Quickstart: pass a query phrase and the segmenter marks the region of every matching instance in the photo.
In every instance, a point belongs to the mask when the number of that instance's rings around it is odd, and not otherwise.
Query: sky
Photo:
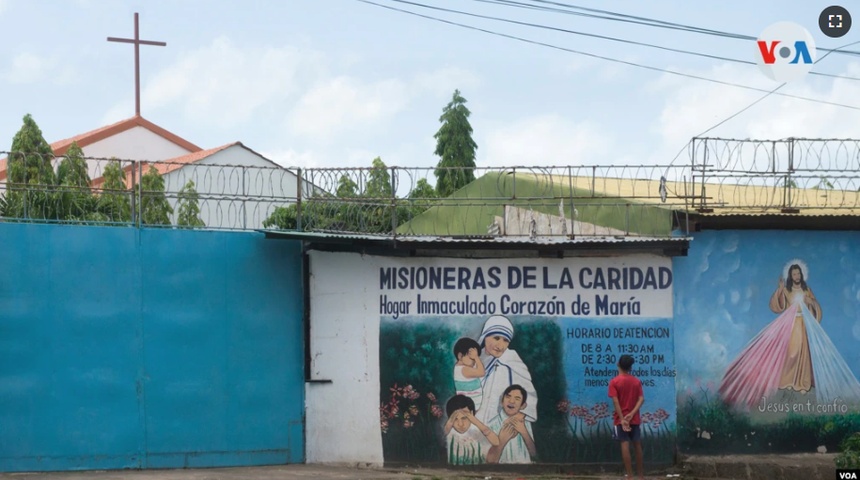
[[[31,113],[50,143],[134,116],[133,46],[105,41],[107,37],[133,37],[133,14],[139,11],[141,39],[167,42],[167,47],[141,46],[142,116],[205,149],[238,141],[287,167],[367,167],[377,155],[389,166],[432,167],[437,163],[434,135],[440,126],[439,117],[456,88],[468,100],[479,166],[658,165],[689,163],[686,151],[677,156],[689,140],[763,97],[762,93],[600,59],[458,27],[352,0],[125,0],[0,0],[0,20],[5,36],[0,48],[0,150],[8,150],[25,114]],[[754,36],[776,21],[793,21],[807,28],[819,47],[836,48],[860,40],[860,25],[839,40],[826,37],[818,28],[818,15],[830,2],[799,0],[698,1],[672,0],[557,0],[562,3]],[[372,0],[377,3],[626,62],[770,90],[780,85],[762,74],[756,66],[433,10],[387,0]],[[473,0],[416,0],[422,4],[755,62],[756,42],[565,14],[528,10]],[[709,136],[768,139],[794,137],[860,137],[860,110],[772,95],[710,132]],[[808,75],[779,91],[860,108],[860,81]],[[860,57],[833,53],[814,66],[813,71],[860,78]]]

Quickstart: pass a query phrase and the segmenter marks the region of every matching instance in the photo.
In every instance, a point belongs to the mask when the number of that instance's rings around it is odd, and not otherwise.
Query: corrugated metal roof
[[[318,232],[306,232],[275,230],[260,230],[269,238],[287,238],[324,243],[345,243],[358,242],[385,245],[408,244],[434,246],[442,245],[483,247],[506,245],[519,248],[542,247],[587,246],[601,246],[610,248],[614,246],[635,245],[646,247],[653,246],[658,248],[662,245],[681,249],[690,243],[691,237],[655,237],[633,236],[577,236],[573,238],[562,236],[539,236],[532,239],[526,236],[398,236]]]
[[[799,209],[795,212],[787,212],[775,209],[764,211],[746,211],[738,209],[716,209],[712,212],[701,212],[691,208],[688,212],[692,215],[698,215],[710,217],[793,217],[816,218],[841,218],[860,217],[860,210],[856,209],[832,210],[818,209]],[[826,211],[829,213],[822,213]]]

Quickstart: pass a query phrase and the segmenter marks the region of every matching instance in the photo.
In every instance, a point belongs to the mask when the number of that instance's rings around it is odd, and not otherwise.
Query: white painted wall
[[[329,379],[331,384],[306,384],[306,462],[314,463],[353,465],[361,463],[379,467],[383,466],[382,439],[379,412],[380,383],[379,370],[379,331],[380,317],[377,310],[378,273],[373,267],[379,262],[372,257],[349,253],[333,253],[310,251],[311,362],[312,379]]]
[[[82,148],[85,157],[108,159],[114,157],[121,160],[140,160],[161,161],[185,155],[191,152],[190,151],[141,126],[137,126]],[[89,177],[93,179],[101,177],[108,162],[104,160],[88,160]],[[123,162],[122,167],[128,166],[128,162]]]
[[[503,235],[531,235],[531,223],[534,219],[536,235],[559,235],[572,233],[576,235],[611,236],[626,236],[627,232],[610,227],[596,225],[592,223],[573,220],[556,215],[551,215],[520,207],[506,205],[504,210],[505,218],[495,216],[495,221],[499,224]]]
[[[472,293],[474,298],[484,294],[500,308],[497,312],[505,315],[517,313],[503,310],[502,296],[509,296],[508,305],[523,301],[560,300],[566,302],[604,294],[613,302],[624,302],[634,296],[642,309],[617,315],[634,322],[641,318],[673,318],[672,286],[659,290],[645,290],[591,286],[598,270],[605,274],[608,268],[636,267],[672,269],[672,258],[643,254],[602,257],[475,259],[463,259],[438,257],[402,258],[310,251],[310,338],[311,378],[333,382],[306,385],[306,454],[308,463],[382,466],[383,458],[380,419],[380,300],[382,293],[391,301],[412,301],[412,310],[406,315],[421,316],[416,310],[416,294],[438,301],[462,301],[465,293]],[[520,270],[529,265],[538,274],[531,282],[539,287],[511,286],[509,277],[496,287],[469,292],[457,289],[416,290],[407,288],[380,289],[380,267],[405,267],[428,266],[476,269],[499,268],[503,279],[513,267]],[[547,279],[556,286],[563,270],[568,268],[578,286],[575,290],[543,288]],[[560,316],[593,318],[602,314],[593,310],[587,314],[568,310]],[[460,317],[451,315],[443,321],[460,322]],[[581,271],[589,272],[583,277],[579,276]]]
[[[238,144],[227,148],[193,164],[188,165],[164,175],[166,191],[172,194],[169,201],[174,209],[172,223],[176,224],[178,199],[175,195],[190,180],[194,181],[196,190],[201,197],[198,203],[201,211],[200,216],[209,228],[237,228],[260,229],[264,221],[276,207],[294,203],[298,186],[296,175],[289,170],[280,168]],[[206,199],[207,194],[218,198]]]
[[[110,158],[115,157],[122,159],[159,161],[184,155],[191,152],[190,151],[141,126],[137,126],[82,148],[86,157]]]

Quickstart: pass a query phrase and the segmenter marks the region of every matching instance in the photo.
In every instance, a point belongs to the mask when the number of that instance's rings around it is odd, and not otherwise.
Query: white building
[[[120,160],[126,175],[126,186],[131,189],[138,182],[141,174],[149,171],[151,161],[164,179],[166,192],[174,212],[172,222],[176,221],[177,194],[188,181],[193,181],[199,196],[200,216],[208,228],[262,229],[262,223],[275,207],[295,203],[299,184],[296,174],[290,170],[282,167],[240,143],[236,142],[205,150],[138,115],[108,126],[52,143],[51,147],[56,157],[55,166],[74,141],[81,148],[88,161],[89,174],[94,188],[99,188],[104,182],[102,174],[111,157]],[[7,180],[6,159],[0,159],[0,187]]]

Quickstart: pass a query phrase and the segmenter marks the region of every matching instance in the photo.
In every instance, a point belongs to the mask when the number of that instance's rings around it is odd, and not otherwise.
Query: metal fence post
[[[132,190],[131,201],[131,220],[133,225],[137,225],[137,204],[136,197],[134,189],[137,182],[137,177],[135,169],[135,165],[136,161],[133,161],[131,171],[131,186]]]
[[[303,187],[302,183],[303,177],[303,173],[301,168],[297,168],[297,183],[296,206],[297,215],[296,222],[296,227],[297,231],[302,231],[302,191]]]
[[[572,184],[573,175],[572,172],[572,166],[568,166],[568,173],[570,201],[570,218],[571,224],[569,234],[570,239],[575,239],[575,233],[574,229],[575,223],[575,211],[576,213],[574,198],[574,192]]]
[[[137,187],[138,204],[140,212],[137,216],[137,220],[135,225],[139,228],[141,227],[143,223],[142,218],[143,214],[142,193],[142,175],[143,177],[142,168],[142,161],[137,161],[139,180],[138,189]]]
[[[396,173],[396,167],[391,167],[390,183],[391,187],[391,213],[392,237],[396,237],[397,221],[397,210]]]

